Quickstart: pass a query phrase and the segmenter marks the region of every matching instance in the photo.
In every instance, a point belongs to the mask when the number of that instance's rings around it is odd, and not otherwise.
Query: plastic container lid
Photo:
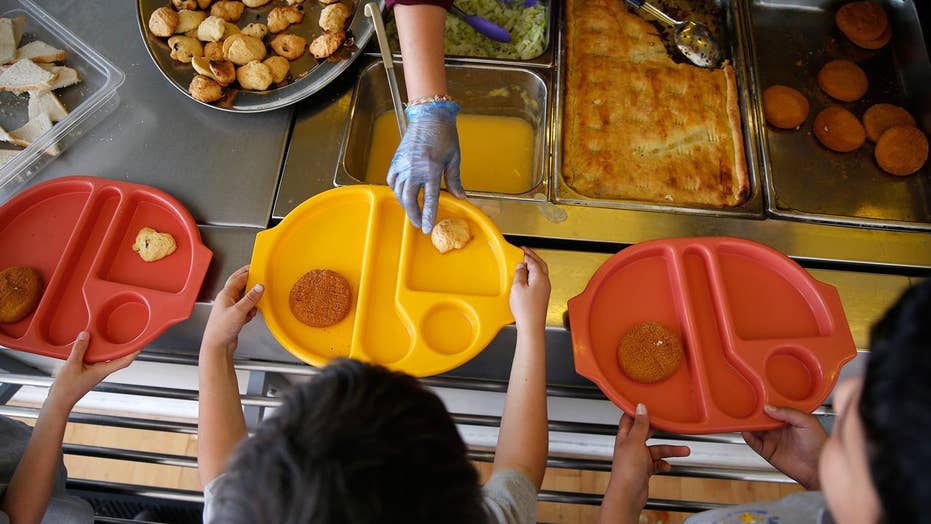
[[[782,425],[761,410],[765,403],[812,412],[829,396],[843,364],[855,357],[856,350],[836,288],[815,280],[795,262],[767,246],[741,239],[712,237],[656,240],[629,247],[606,261],[593,276],[584,292],[570,300],[568,305],[576,370],[599,386],[606,395],[625,412],[633,412],[637,403],[644,402],[651,412],[651,424],[666,431],[686,434],[765,430]],[[685,351],[683,362],[669,379],[650,384],[636,382],[623,373],[617,358],[621,338],[635,323],[655,321],[678,333]]]
[[[523,258],[523,252],[506,242],[493,222],[474,205],[442,193],[437,221],[454,216],[468,220],[474,238],[462,249],[439,254],[429,237],[413,227],[390,189],[383,186],[350,186],[333,189],[312,197],[290,212],[278,226],[257,234],[250,271],[249,287],[260,281],[267,288],[258,306],[272,334],[293,355],[314,366],[323,366],[332,358],[349,357],[380,364],[418,376],[439,374],[463,364],[483,350],[503,326],[512,322],[508,299],[514,268]],[[290,290],[300,276],[313,269],[328,269],[340,273],[349,281],[353,294],[352,307],[346,318],[330,328],[313,328],[298,321],[289,308]]]

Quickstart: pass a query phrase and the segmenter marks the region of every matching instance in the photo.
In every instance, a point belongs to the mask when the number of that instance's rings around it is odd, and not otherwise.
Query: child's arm
[[[746,432],[742,434],[744,439],[751,448],[772,465],[788,476],[792,478],[808,490],[820,490],[818,471],[818,463],[821,451],[827,439],[827,434],[815,416],[790,408],[765,405],[764,409],[768,416],[787,424],[772,430],[756,432]]]
[[[139,353],[139,351],[112,361],[90,365],[84,363],[84,357],[89,341],[89,333],[81,332],[74,343],[70,355],[56,378],[42,407],[26,449],[4,494],[1,507],[13,523],[39,523],[45,514],[62,454],[62,443],[69,414],[77,402],[107,376],[113,372],[128,366]]]
[[[525,248],[525,261],[517,267],[509,301],[517,324],[517,341],[497,444],[493,472],[512,469],[524,473],[539,492],[545,471],[548,452],[545,353],[545,326],[550,287],[547,266],[535,253]]]
[[[224,471],[227,461],[240,441],[246,438],[247,432],[240,399],[238,383],[233,363],[233,355],[237,346],[240,331],[256,314],[255,308],[263,291],[262,285],[257,285],[243,296],[243,291],[248,278],[248,266],[244,266],[232,274],[216,298],[206,326],[199,356],[199,378],[198,470],[201,482],[204,487]]]
[[[645,405],[639,403],[635,419],[625,413],[620,422],[615,444],[612,471],[601,509],[599,522],[606,524],[611,523],[636,524],[648,498],[648,484],[650,476],[658,472],[668,472],[672,468],[664,458],[686,456],[691,452],[687,446],[658,445],[646,446],[646,441],[650,438],[649,419]]]

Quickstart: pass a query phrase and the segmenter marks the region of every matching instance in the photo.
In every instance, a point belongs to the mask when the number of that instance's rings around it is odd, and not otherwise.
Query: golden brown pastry
[[[280,6],[274,8],[269,12],[267,22],[268,30],[272,33],[278,33],[284,31],[292,24],[297,24],[302,22],[304,15],[303,10],[290,6]]]
[[[262,62],[267,66],[268,66],[273,78],[273,82],[277,84],[283,82],[287,77],[290,71],[290,62],[284,57],[275,55],[267,58]]]
[[[346,278],[334,271],[317,269],[304,274],[293,286],[289,295],[289,307],[296,318],[301,322],[312,327],[320,328],[332,326],[343,320],[348,314],[351,308],[352,300],[352,293],[350,285]]]
[[[217,42],[223,39],[226,29],[226,21],[219,17],[215,16],[211,16],[204,19],[197,27],[197,38],[202,41]]]
[[[462,249],[473,237],[467,220],[460,218],[446,218],[438,222],[434,227],[431,233],[431,239],[434,246],[442,255],[452,250]]]
[[[192,61],[192,65],[196,72],[201,75],[206,76],[214,80],[221,86],[227,86],[236,80],[236,70],[234,65],[230,62],[225,60],[217,61],[210,60],[205,57],[195,57]]]
[[[41,274],[35,269],[30,267],[10,267],[0,271],[0,323],[15,323],[25,318],[33,312],[38,305],[43,292],[44,284]]]
[[[774,85],[767,88],[763,94],[763,102],[765,118],[773,126],[784,129],[793,129],[798,127],[807,119],[809,112],[809,102],[798,90],[782,85]]]
[[[344,4],[340,3],[335,3],[322,8],[318,22],[319,26],[326,31],[331,32],[343,30],[347,21],[351,15],[349,8]]]
[[[825,93],[834,98],[846,102],[852,102],[862,98],[868,88],[868,80],[864,71],[854,63],[848,60],[839,59],[830,61],[822,67],[818,74],[817,80],[819,86]]]
[[[303,37],[293,34],[284,33],[276,35],[271,41],[270,45],[277,54],[287,59],[292,61],[297,59],[304,55],[307,45],[307,41]]]
[[[916,172],[924,165],[928,158],[929,146],[927,138],[923,132],[915,126],[893,126],[884,132],[877,143],[874,154],[877,162],[883,170],[893,175],[904,176],[910,175]]]
[[[192,30],[196,30],[202,21],[206,19],[206,14],[202,11],[189,10],[185,9],[178,12],[178,24],[175,29],[175,33],[184,34]]]
[[[223,49],[226,59],[238,66],[244,65],[252,61],[260,61],[264,59],[266,55],[266,48],[264,43],[259,39],[240,33],[231,36],[223,41]]]
[[[618,349],[618,361],[623,372],[631,379],[643,383],[655,383],[672,376],[679,367],[683,359],[684,352],[681,341],[676,334],[661,324],[654,322],[643,322],[635,325],[624,334]]]
[[[316,59],[320,59],[327,58],[338,50],[341,46],[346,36],[344,32],[340,31],[331,33],[324,33],[313,40],[310,44],[308,49]]]
[[[195,0],[171,0],[171,3],[175,10],[179,10],[179,11],[184,9],[189,10],[194,10],[198,8],[197,1]]]
[[[264,63],[254,60],[240,67],[236,71],[236,77],[241,88],[249,90],[264,91],[273,83],[273,76],[269,67]]]
[[[133,250],[146,262],[152,262],[160,260],[172,254],[177,248],[176,242],[171,234],[157,231],[148,227],[142,227],[138,233],[133,246]]]
[[[222,45],[220,42],[207,42],[204,46],[204,57],[209,60],[216,61],[221,61],[225,60],[225,56],[223,52]]]
[[[849,152],[857,149],[862,146],[865,141],[866,135],[865,131],[859,120],[849,111],[839,106],[834,105],[826,108],[816,115],[813,125],[814,134],[825,147],[838,152]]]
[[[203,56],[203,48],[201,44],[197,39],[181,35],[177,35],[168,38],[168,45],[171,51],[170,55],[172,59],[185,63],[190,63],[194,56]]]
[[[247,35],[254,37],[261,40],[268,34],[268,28],[265,24],[261,23],[250,23],[243,28],[240,32]]]
[[[208,8],[209,7],[213,0],[197,0],[198,7],[203,10]]]
[[[882,134],[888,129],[895,126],[903,125],[915,127],[917,126],[916,122],[910,113],[903,108],[892,104],[880,103],[882,104],[876,104],[867,109],[863,116],[863,124],[865,128],[868,139],[873,142],[877,142]]]
[[[252,8],[256,8],[261,7],[269,3],[272,0],[243,0],[246,7]]]
[[[179,16],[177,12],[167,7],[160,7],[152,12],[150,17],[148,26],[153,35],[160,37],[169,37],[174,34],[179,23]]]
[[[861,0],[848,3],[842,6],[835,14],[835,20],[839,28],[846,36],[852,40],[868,41],[878,39],[889,26],[887,15],[879,4],[866,0]]]
[[[225,21],[234,23],[239,21],[243,13],[245,6],[241,1],[220,0],[216,2],[211,6],[210,15],[219,17],[225,20]]]

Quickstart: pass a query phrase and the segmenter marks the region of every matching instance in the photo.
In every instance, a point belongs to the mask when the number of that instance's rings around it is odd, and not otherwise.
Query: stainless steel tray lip
[[[231,107],[227,107],[199,101],[190,96],[187,88],[170,75],[162,64],[153,47],[162,43],[152,41],[161,39],[150,35],[147,29],[148,22],[143,4],[147,0],[137,0],[136,5],[138,28],[146,50],[153,63],[168,83],[174,87],[192,101],[212,109],[233,113],[254,113],[274,110],[289,106],[312,95],[327,85],[352,65],[355,60],[363,53],[363,49],[375,32],[371,21],[364,13],[365,0],[355,0],[356,7],[349,30],[355,41],[356,49],[344,60],[337,62],[324,61],[317,64],[304,76],[283,87],[263,92],[240,90],[237,94]],[[380,9],[384,9],[385,0],[372,0],[377,2]],[[243,100],[248,103],[241,104]]]
[[[774,217],[809,223],[828,225],[890,230],[897,230],[917,232],[926,232],[931,231],[931,224],[922,222],[904,221],[895,221],[879,219],[850,217],[784,210],[774,208],[767,210],[769,215]]]
[[[760,172],[760,153],[761,146],[758,134],[759,121],[755,113],[749,110],[756,97],[754,69],[749,67],[751,52],[747,36],[750,32],[748,14],[742,1],[734,0],[723,12],[729,35],[731,59],[737,78],[743,138],[750,188],[750,196],[743,204],[729,208],[720,208],[688,204],[668,204],[631,200],[590,198],[576,192],[566,183],[561,174],[562,162],[563,107],[565,96],[566,45],[565,40],[566,26],[565,17],[561,17],[558,35],[558,47],[556,67],[557,77],[554,88],[556,101],[552,118],[552,165],[551,169],[553,200],[561,204],[685,214],[762,219],[765,215],[765,193]]]
[[[551,109],[554,104],[554,98],[551,94],[551,81],[543,77],[544,70],[527,69],[507,64],[502,65],[494,64],[467,64],[451,63],[447,62],[445,67],[453,69],[490,70],[519,72],[533,76],[543,87],[546,107],[542,110],[544,131],[540,163],[541,174],[538,182],[526,192],[516,194],[466,190],[466,195],[471,198],[518,201],[539,201],[536,197],[541,194],[549,200],[548,188],[550,176],[549,170],[551,163],[549,159],[550,141],[549,137]],[[353,120],[358,106],[359,86],[366,74],[373,70],[383,68],[381,58],[372,57],[371,62],[361,67],[352,95],[337,158],[337,164],[333,178],[333,185],[337,187],[348,185],[364,185],[368,183],[351,175],[345,165]],[[395,60],[395,65],[401,65],[400,61]]]

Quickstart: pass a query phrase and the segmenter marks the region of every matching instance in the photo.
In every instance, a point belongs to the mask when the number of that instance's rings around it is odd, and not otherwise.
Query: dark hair
[[[910,288],[871,330],[871,348],[859,404],[859,413],[866,436],[868,461],[873,482],[881,502],[884,522],[931,523],[931,513],[926,510],[931,497],[931,407],[931,279]]]
[[[465,445],[441,400],[409,375],[353,360],[339,360],[323,369],[318,376],[290,390],[282,406],[259,426],[255,435],[241,444],[232,458],[226,475],[218,485],[213,507],[216,522],[231,523],[394,523],[477,523],[486,520],[481,498],[478,473],[467,457]]]

